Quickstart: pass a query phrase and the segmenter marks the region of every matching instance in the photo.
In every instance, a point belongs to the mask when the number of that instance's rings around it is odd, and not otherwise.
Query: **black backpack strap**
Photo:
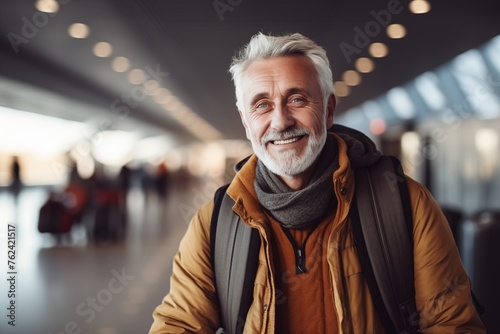
[[[226,191],[229,186],[229,183],[217,189],[214,196],[214,206],[211,218],[210,233],[210,249],[212,269],[214,266],[215,242],[211,242],[216,239],[215,238],[217,227],[217,223],[222,202],[223,198],[225,195]]]
[[[260,245],[260,237],[258,231],[245,224],[232,209],[234,202],[226,193],[228,185],[217,190],[214,200],[214,209],[211,221],[211,255],[219,304],[220,323],[221,327],[217,333],[242,333],[248,311],[253,299],[253,288],[257,268]]]
[[[377,163],[369,167],[355,170],[356,184],[355,198],[350,213],[352,228],[361,264],[376,308],[383,325],[389,333],[418,333],[419,318],[415,302],[413,255],[413,229],[411,205],[405,177],[399,161],[395,157],[382,156]]]

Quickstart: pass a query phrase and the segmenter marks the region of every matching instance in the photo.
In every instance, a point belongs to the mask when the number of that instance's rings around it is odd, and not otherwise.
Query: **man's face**
[[[333,95],[328,101],[325,112],[322,93],[314,66],[309,59],[303,56],[290,56],[273,58],[257,61],[251,64],[245,72],[241,83],[243,108],[240,113],[247,137],[251,141],[254,151],[258,157],[273,173],[283,176],[295,176],[304,172],[315,160],[320,153],[326,139],[327,129],[333,124],[334,104]]]

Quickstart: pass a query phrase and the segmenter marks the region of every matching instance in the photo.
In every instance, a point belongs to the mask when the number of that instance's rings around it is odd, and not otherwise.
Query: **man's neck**
[[[309,184],[310,178],[310,174],[306,177],[305,172],[301,174],[296,176],[279,176],[280,180],[287,186],[294,191],[299,190],[303,188]]]

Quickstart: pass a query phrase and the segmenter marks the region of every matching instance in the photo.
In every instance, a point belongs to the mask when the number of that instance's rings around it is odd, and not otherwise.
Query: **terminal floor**
[[[147,333],[152,321],[152,313],[168,290],[173,257],[195,206],[193,202],[194,194],[200,194],[201,185],[192,183],[190,187],[179,186],[171,190],[167,198],[163,199],[153,194],[144,195],[139,189],[130,189],[128,201],[129,224],[127,236],[120,243],[96,244],[88,241],[83,226],[75,226],[70,236],[57,241],[52,235],[40,234],[37,227],[39,209],[47,197],[47,188],[25,188],[15,200],[6,190],[0,193],[0,333],[5,334],[74,334],[78,333],[109,334]],[[16,236],[14,270],[8,268],[7,230],[14,225]],[[9,325],[9,316],[13,304],[15,308],[15,326]]]

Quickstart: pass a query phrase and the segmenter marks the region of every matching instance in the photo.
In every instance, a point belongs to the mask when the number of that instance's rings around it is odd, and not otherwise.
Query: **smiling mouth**
[[[277,140],[272,140],[271,143],[275,145],[283,145],[292,143],[298,141],[304,137],[304,135],[300,136],[283,139]]]

